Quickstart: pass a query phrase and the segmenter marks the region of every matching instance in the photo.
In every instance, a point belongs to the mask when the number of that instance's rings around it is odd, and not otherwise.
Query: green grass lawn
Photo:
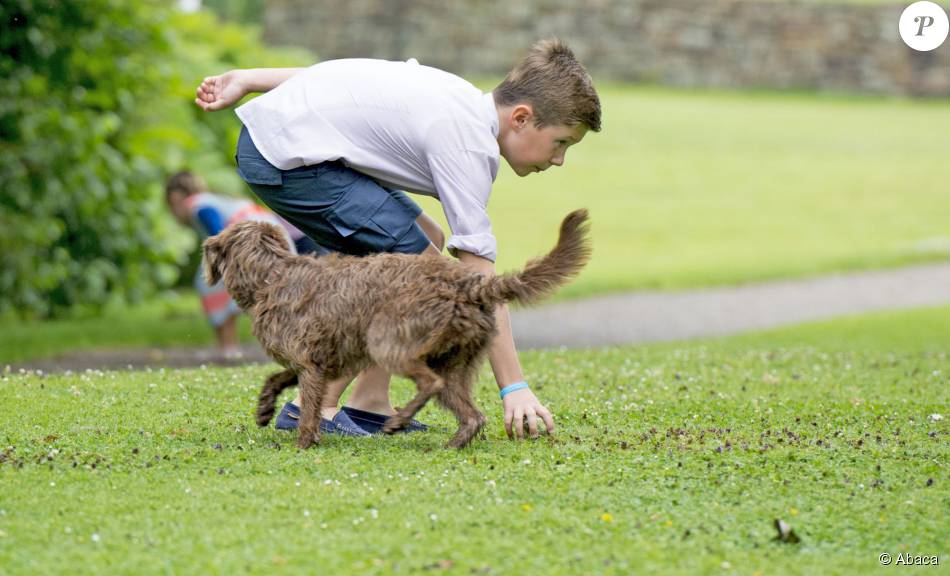
[[[193,292],[171,293],[145,304],[124,309],[109,310],[104,315],[37,322],[22,322],[8,321],[0,326],[0,369],[6,364],[23,362],[38,358],[50,357],[91,348],[130,348],[176,346],[208,346],[214,343],[214,332],[203,316],[198,298]],[[246,316],[239,320],[240,335],[243,341],[251,341],[250,324]]]
[[[950,307],[852,318],[724,340],[587,351],[523,353],[525,369],[539,395],[557,415],[557,439],[518,443],[505,440],[498,399],[485,372],[477,399],[489,418],[487,437],[458,452],[441,449],[453,427],[447,414],[431,405],[419,417],[439,429],[421,435],[365,439],[331,438],[306,453],[294,449],[292,435],[255,427],[251,417],[258,383],[273,367],[38,376],[7,374],[0,386],[0,566],[3,573],[215,574],[288,573],[615,574],[651,572],[666,574],[849,574],[901,570],[877,564],[882,552],[947,557],[948,455]],[[798,545],[773,542],[773,519],[786,520],[802,540]],[[411,393],[408,382],[398,381],[393,392],[400,403]]]

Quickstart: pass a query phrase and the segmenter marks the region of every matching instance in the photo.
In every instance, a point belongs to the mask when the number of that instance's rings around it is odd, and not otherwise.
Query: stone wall
[[[905,46],[898,33],[898,19],[906,4],[866,5],[755,0],[342,0],[266,0],[265,37],[270,43],[303,45],[315,51],[320,58],[369,57],[392,59],[417,58],[420,62],[467,76],[502,76],[537,38],[555,35],[568,42],[595,78],[646,82],[686,86],[763,87],[783,89],[826,90],[945,97],[950,96],[950,40],[932,52],[922,53]]]

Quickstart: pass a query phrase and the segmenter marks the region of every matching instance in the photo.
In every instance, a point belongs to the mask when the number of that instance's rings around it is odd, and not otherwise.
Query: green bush
[[[186,164],[204,173],[213,185],[233,192],[240,189],[231,165],[238,124],[232,113],[205,114],[192,103],[195,87],[203,76],[239,66],[296,65],[313,60],[301,52],[272,51],[263,47],[254,28],[222,24],[208,13],[178,14],[167,3],[118,0],[6,0],[0,7],[4,31],[0,38],[0,199],[0,316],[47,317],[78,309],[100,310],[105,304],[135,302],[174,282],[193,239],[175,226],[165,211],[162,188],[164,176]]]

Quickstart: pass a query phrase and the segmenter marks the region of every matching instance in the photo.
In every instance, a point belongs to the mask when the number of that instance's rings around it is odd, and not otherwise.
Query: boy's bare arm
[[[196,90],[196,104],[206,111],[213,111],[223,109],[234,105],[246,95],[255,92],[267,92],[301,71],[304,68],[260,68],[232,70],[220,75],[206,77]]]
[[[509,437],[520,439],[524,438],[524,426],[527,422],[529,436],[536,439],[539,435],[538,418],[541,418],[548,434],[553,433],[555,427],[551,412],[541,404],[529,388],[524,388],[507,394],[503,400],[505,415],[505,427]],[[491,346],[489,358],[499,389],[524,379],[511,331],[509,310],[507,305],[500,305],[496,310],[496,320],[498,333]],[[484,274],[494,275],[494,262],[476,255],[459,250],[458,257],[461,262]]]

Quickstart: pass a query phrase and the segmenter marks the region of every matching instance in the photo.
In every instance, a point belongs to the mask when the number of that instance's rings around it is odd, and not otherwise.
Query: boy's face
[[[167,197],[169,207],[177,222],[184,226],[188,226],[190,221],[190,215],[186,201],[187,196],[186,193],[180,190],[172,190]]]
[[[509,128],[499,142],[501,153],[517,175],[522,176],[543,171],[553,165],[560,166],[564,164],[566,151],[568,147],[581,141],[589,129],[584,125],[551,125],[540,128],[535,126],[533,113],[529,105],[516,105],[506,117]]]

